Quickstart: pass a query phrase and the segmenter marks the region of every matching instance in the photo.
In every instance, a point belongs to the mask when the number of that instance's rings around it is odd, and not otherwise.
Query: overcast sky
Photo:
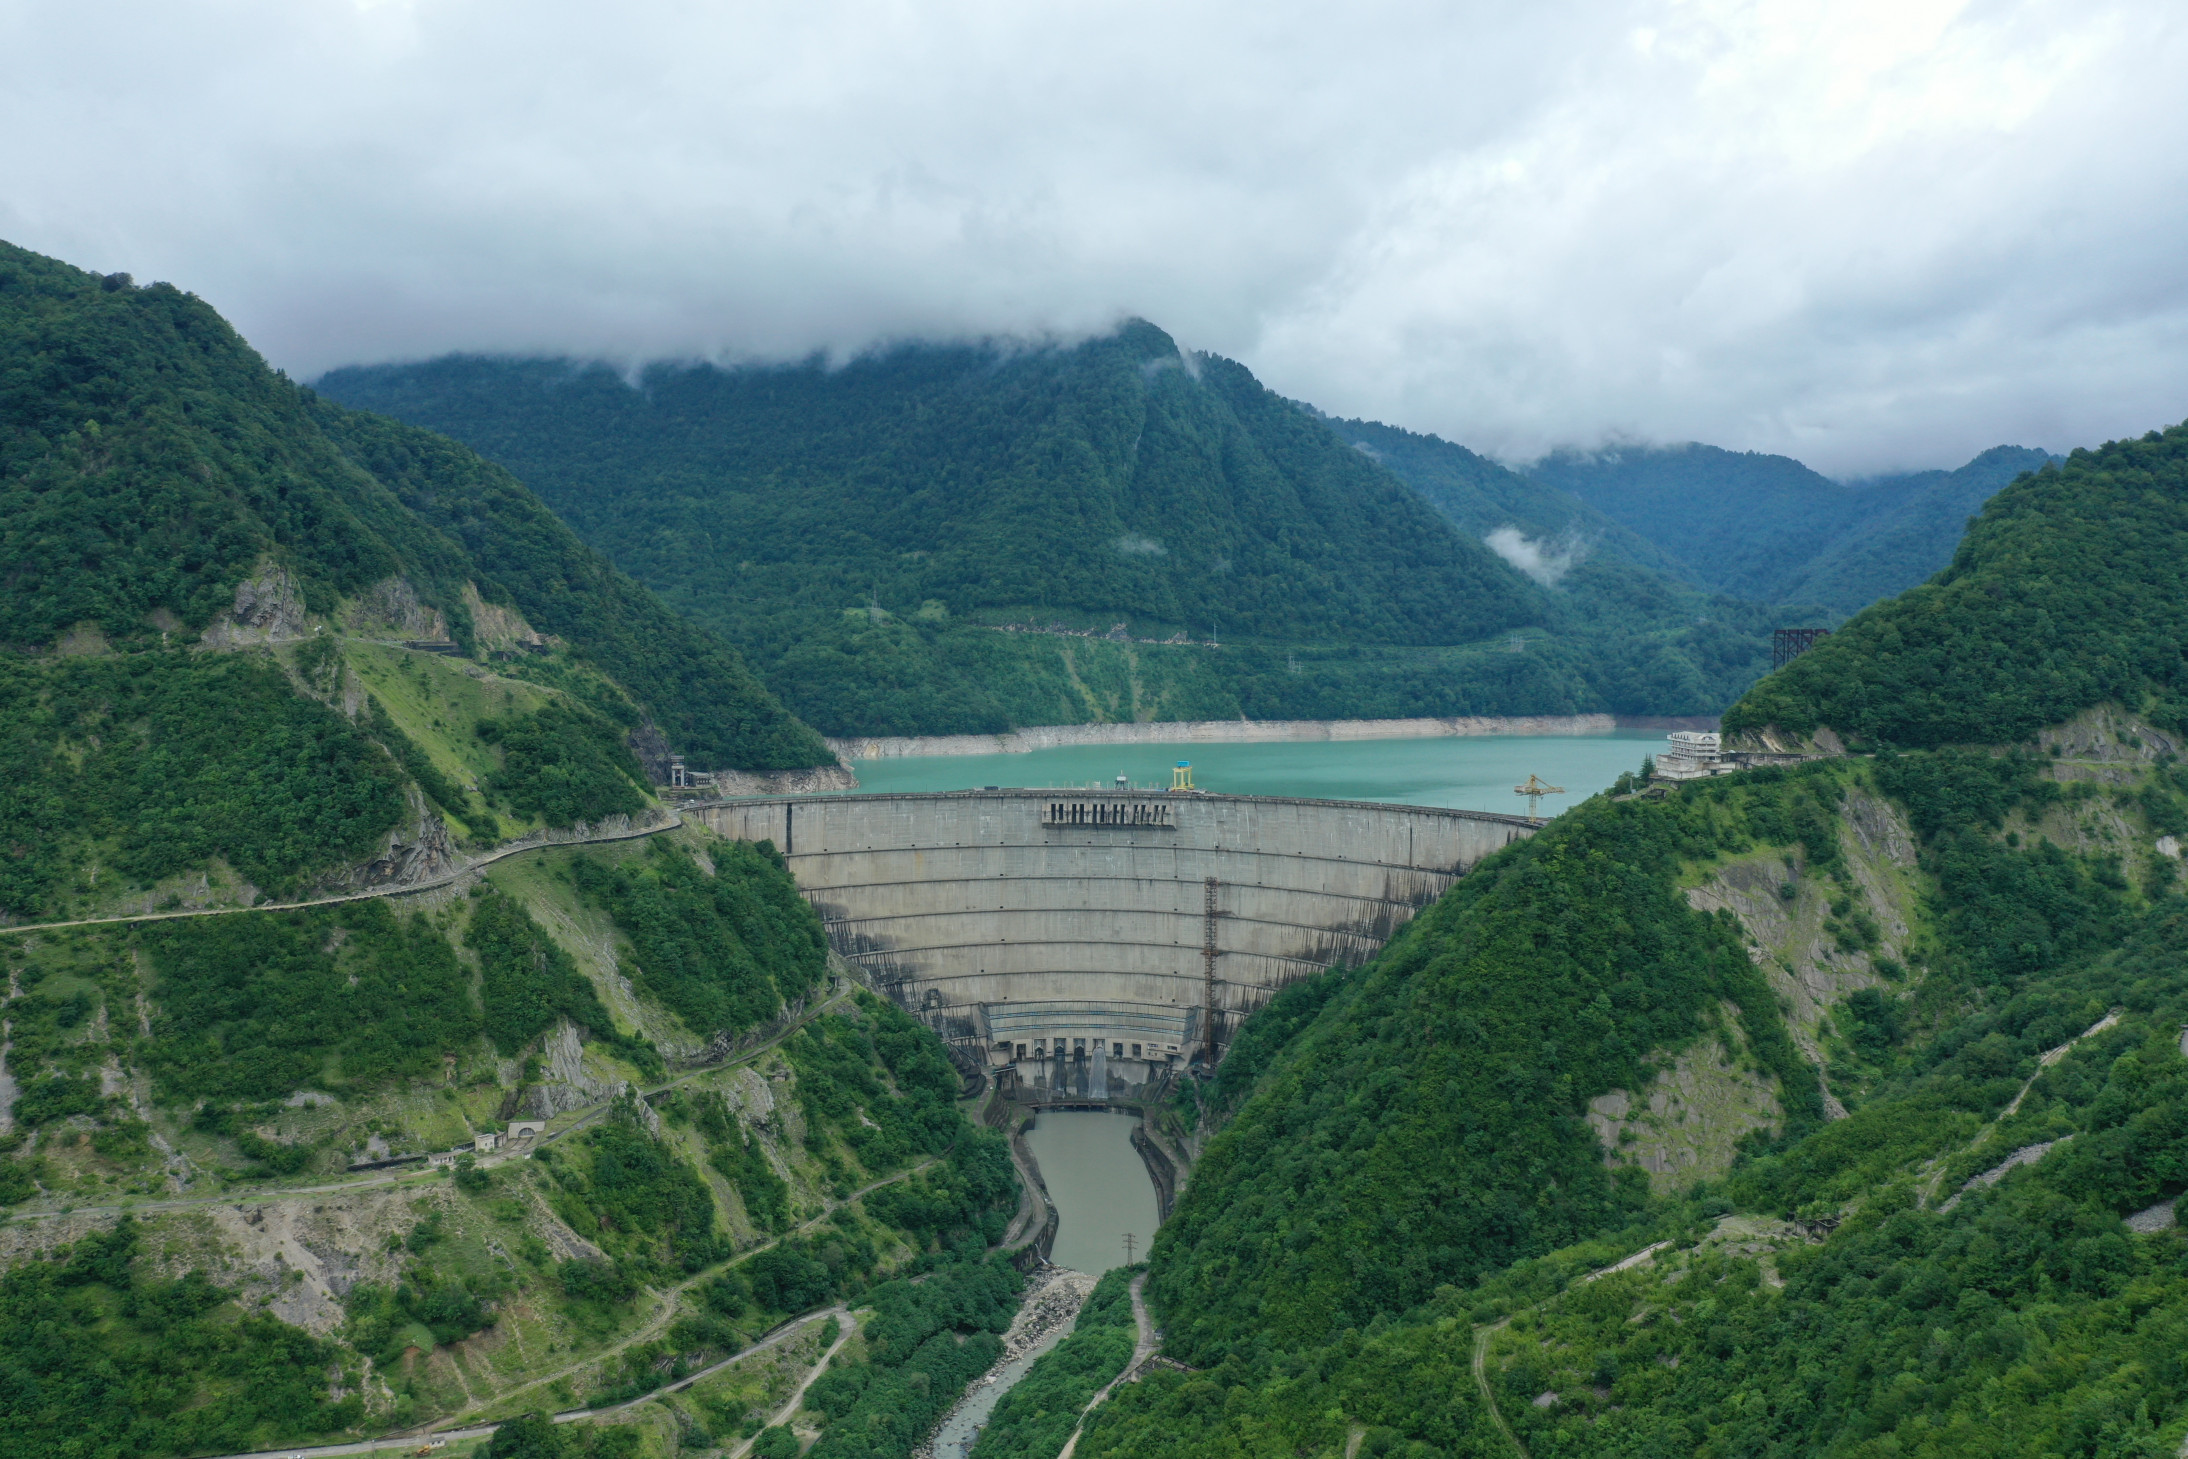
[[[92,268],[172,281],[207,298],[290,373],[463,350],[732,359],[853,351],[888,337],[1079,333],[1140,313],[1191,346],[1241,358],[1277,391],[1522,459],[1561,444],[1690,439],[1792,454],[1836,475],[1956,463],[1989,444],[2086,445],[2188,416],[2188,10],[2174,3],[1640,0],[1532,4],[917,0],[748,4],[619,0],[0,0],[0,237]]]

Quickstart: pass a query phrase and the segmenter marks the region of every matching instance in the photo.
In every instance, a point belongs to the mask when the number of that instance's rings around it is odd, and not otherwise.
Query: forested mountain
[[[1863,745],[1908,747],[2013,742],[2107,700],[2135,706],[2170,733],[2188,732],[2188,671],[2181,646],[2188,641],[2188,429],[2179,428],[2074,454],[1996,495],[1971,527],[1949,566],[1926,584],[1869,610],[1744,698],[1725,719],[1728,733],[1776,728],[1799,737],[1827,727]]]
[[[1880,505],[1847,537],[1831,545],[1783,583],[1778,592],[1782,601],[1817,601],[1848,615],[1920,582],[1946,564],[1967,523],[1991,497],[2023,473],[2039,470],[2057,459],[2045,451],[2001,445],[1984,452],[1957,470],[1922,472],[1854,484],[1865,494],[1877,497]]]
[[[1412,487],[1464,535],[1483,541],[1554,589],[1561,620],[1589,641],[1619,703],[1730,702],[1770,666],[1772,630],[1780,627],[1827,626],[1836,617],[1818,604],[1773,606],[1695,588],[1689,570],[1655,543],[1560,488],[1528,478],[1450,442],[1375,422],[1330,419],[1332,430]],[[1632,682],[1645,674],[1658,681],[1653,686]],[[1680,677],[1693,687],[1666,688]]]
[[[2188,1192],[2188,905],[2175,840],[2188,831],[2188,777],[2179,758],[2180,513],[2188,510],[2188,426],[2076,455],[1994,498],[1939,581],[1878,606],[1746,697],[1727,719],[1899,747],[1645,790],[1630,780],[1485,863],[1364,967],[1297,984],[1244,1026],[1228,1065],[1173,1112],[1215,1131],[1154,1251],[1149,1288],[1180,1370],[1152,1371],[1097,1410],[1076,1452],[1106,1456],[1314,1453],[1437,1455],[2172,1455],[2188,1432],[2188,1250],[2172,1202]]]
[[[1840,484],[1787,457],[1692,444],[1554,453],[1526,469],[1534,481],[1570,494],[1654,545],[1692,583],[1739,598],[1768,603],[1814,603],[1845,615],[1920,581],[1947,562],[1968,517],[1984,500],[2018,476],[2054,459],[2041,450],[1995,447],[1953,472],[1933,471]]]
[[[99,277],[0,243],[0,628],[0,641],[18,652],[48,649],[63,638],[131,653],[193,640],[205,631],[288,638],[321,623],[389,637],[448,638],[467,654],[546,634],[613,678],[636,712],[656,719],[678,747],[705,764],[776,770],[827,762],[826,748],[787,715],[728,648],[684,621],[582,544],[508,473],[429,433],[346,412],[277,376],[207,304],[165,283],[139,288],[122,275]]]
[[[499,467],[420,429],[349,412],[277,377],[204,304],[174,288],[92,276],[11,248],[0,262],[0,1100],[0,1455],[202,1456],[376,1437],[453,1418],[508,1419],[499,1453],[641,1459],[760,1430],[781,1404],[773,1383],[815,1370],[841,1330],[830,1309],[855,1296],[867,1321],[809,1400],[842,1420],[842,1459],[904,1459],[922,1430],[995,1355],[1022,1279],[996,1255],[1018,1195],[1004,1141],[960,1113],[961,1078],[931,1032],[837,973],[821,925],[773,845],[719,841],[663,805],[637,755],[672,744],[702,762],[769,769],[829,758],[726,648],[610,568]],[[714,1374],[667,1402],[557,1426],[538,1411],[622,1404],[704,1367]],[[772,1331],[761,1360],[715,1367]]]
[[[332,372],[318,387],[332,398],[455,435],[524,478],[590,542],[697,620],[736,642],[795,711],[831,733],[936,733],[1103,719],[1312,718],[1474,713],[1709,713],[1760,673],[1755,623],[1688,611],[1700,598],[1600,564],[1601,591],[1582,606],[1521,573],[1301,407],[1270,394],[1235,362],[1182,354],[1160,329],[1137,323],[1070,348],[909,346],[844,364],[738,369],[654,366],[633,382],[600,365],[467,358]]]
[[[1680,562],[1650,539],[1563,488],[1532,479],[1454,443],[1379,422],[1325,418],[1338,435],[1411,486],[1461,531],[1477,540],[1510,526],[1554,556],[1564,547],[1575,564],[1604,556],[1675,576],[1685,574]]]

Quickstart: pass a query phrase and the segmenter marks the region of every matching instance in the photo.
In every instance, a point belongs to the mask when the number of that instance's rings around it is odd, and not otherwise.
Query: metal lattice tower
[[[1781,669],[1832,632],[1827,628],[1781,628],[1773,632],[1773,670]]]

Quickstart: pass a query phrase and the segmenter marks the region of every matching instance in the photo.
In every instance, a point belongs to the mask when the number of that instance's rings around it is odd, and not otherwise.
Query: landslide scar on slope
[[[1879,957],[1905,963],[1915,921],[1916,891],[1912,878],[1916,857],[1913,834],[1898,809],[1862,786],[1849,786],[1837,818],[1841,856],[1848,869],[1852,889],[1808,869],[1798,848],[1765,850],[1727,861],[1686,896],[1696,911],[1731,911],[1749,940],[1749,953],[1783,1003],[1789,1032],[1801,1054],[1821,1071],[1827,1062],[1821,1046],[1832,1010],[1852,992],[1887,982],[1875,967]],[[1850,915],[1865,915],[1875,923],[1876,943],[1870,948],[1846,948],[1831,927],[1833,902],[1853,902]],[[1825,1083],[1823,1097],[1828,1117],[1841,1119],[1846,1111]]]
[[[1753,1130],[1777,1126],[1783,1112],[1773,1080],[1750,1057],[1735,1006],[1724,1002],[1717,1011],[1715,1033],[1706,1032],[1677,1055],[1640,1098],[1622,1089],[1591,1099],[1586,1118],[1605,1146],[1607,1164],[1636,1166],[1648,1173],[1652,1190],[1679,1190],[1729,1169],[1740,1140]]]

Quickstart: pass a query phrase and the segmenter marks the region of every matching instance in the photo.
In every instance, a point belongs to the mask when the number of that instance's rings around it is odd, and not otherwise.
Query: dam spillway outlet
[[[726,838],[773,842],[825,923],[832,946],[941,1034],[958,1055],[1033,1094],[1090,1099],[1134,1099],[1169,1068],[1222,1053],[1239,1021],[1290,981],[1371,957],[1399,927],[1485,857],[1540,828],[1517,816],[1429,807],[1266,797],[1034,789],[734,799],[688,804],[683,811]]]

